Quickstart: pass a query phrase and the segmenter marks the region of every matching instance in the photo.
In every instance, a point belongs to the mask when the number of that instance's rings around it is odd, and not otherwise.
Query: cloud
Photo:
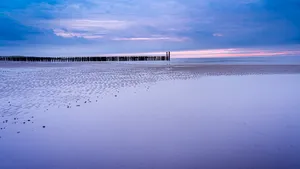
[[[122,46],[138,46],[135,48],[129,47],[133,52],[163,50],[190,50],[228,48],[247,48],[264,46],[300,44],[300,8],[299,1],[295,0],[184,0],[112,0],[67,0],[63,1],[53,0],[26,0],[22,1],[12,0],[0,2],[0,20],[2,24],[0,30],[1,44],[17,45],[31,44],[36,46],[42,44],[65,46],[79,44],[86,44],[90,47],[95,46],[108,53],[119,51],[124,52],[130,50]]]
[[[213,36],[218,37],[222,37],[224,35],[220,33],[213,33]]]
[[[174,42],[178,41],[181,42],[179,41],[184,41],[188,40],[187,38],[183,38],[167,37],[138,37],[134,38],[114,38],[111,40],[122,41],[176,41]]]
[[[103,29],[104,30],[123,30],[127,28],[129,28],[132,23],[126,21],[110,20],[82,19],[61,19],[52,21],[45,22],[49,24],[49,26],[66,29],[68,30],[81,31],[95,31]]]
[[[176,35],[167,29],[171,28],[175,28],[180,30],[182,26],[180,25],[184,24],[183,19],[180,18],[180,11],[184,10],[179,8],[180,4],[170,1],[171,2],[149,1],[143,1],[143,2],[135,0],[129,1],[116,1],[111,3],[111,1],[97,1],[87,0],[88,5],[80,4],[76,4],[76,9],[70,7],[74,4],[68,4],[62,9],[60,13],[68,14],[69,13],[74,13],[74,11],[80,11],[81,15],[76,17],[69,18],[68,15],[64,15],[65,18],[41,21],[41,26],[46,26],[52,29],[62,29],[75,34],[80,34],[82,31],[90,36],[103,35],[105,39],[110,40],[121,39],[125,40],[126,38],[129,40],[139,37],[144,37],[149,38],[154,34],[169,37],[173,37]],[[62,6],[54,6],[55,9]],[[174,7],[171,11],[168,7]],[[169,4],[173,6],[165,6]]]
[[[76,33],[70,32],[60,29],[55,29],[53,30],[55,35],[58,36],[65,38],[77,38],[92,39],[99,39],[104,37],[100,35],[93,35],[85,33]]]
[[[291,56],[296,57],[300,55],[300,49],[299,51],[300,46],[299,45],[297,46],[293,46],[293,48],[288,47],[268,48],[237,48],[221,49],[199,50],[190,50],[176,51],[172,51],[171,54],[172,58],[208,58],[215,57],[213,58],[232,57],[260,57],[281,56]],[[163,55],[166,53],[164,52],[149,52],[147,53],[135,53],[111,54],[114,55]]]

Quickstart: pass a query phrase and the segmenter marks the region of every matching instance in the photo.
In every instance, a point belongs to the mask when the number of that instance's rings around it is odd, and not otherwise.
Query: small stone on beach
[[[42,126],[44,128],[47,126]]]

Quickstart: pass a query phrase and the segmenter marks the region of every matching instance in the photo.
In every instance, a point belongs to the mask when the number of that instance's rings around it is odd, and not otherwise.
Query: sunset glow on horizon
[[[274,50],[268,49],[256,49],[236,48],[231,48],[227,49],[219,49],[201,50],[197,50],[177,51],[171,51],[171,58],[210,58],[231,57],[257,57],[276,56],[299,56],[300,58],[300,50],[286,49],[276,49],[278,50],[272,49]],[[109,54],[109,56],[120,55],[165,55],[165,52],[150,52],[148,53],[123,53]]]

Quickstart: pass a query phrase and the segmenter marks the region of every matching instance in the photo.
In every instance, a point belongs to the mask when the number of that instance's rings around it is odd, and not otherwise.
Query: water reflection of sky
[[[299,157],[300,127],[298,123],[300,108],[298,102],[300,94],[297,89],[300,81],[298,75],[276,75],[271,76],[215,77],[207,77],[196,80],[169,82],[171,81],[161,82],[148,88],[142,85],[138,88],[130,87],[120,90],[117,97],[109,95],[95,103],[83,104],[79,107],[65,108],[53,108],[46,112],[33,111],[28,114],[18,116],[19,120],[24,121],[31,119],[33,124],[22,124],[11,126],[1,133],[2,137],[0,141],[0,168],[11,169],[22,169],[26,168],[35,169],[60,169],[89,168],[93,169],[104,168],[222,168],[300,168]]]

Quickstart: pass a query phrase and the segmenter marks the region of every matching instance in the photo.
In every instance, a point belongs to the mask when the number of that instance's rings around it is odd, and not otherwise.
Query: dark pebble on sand
[[[19,134],[21,132],[19,131],[16,133]]]
[[[86,101],[83,103],[88,103]]]
[[[26,122],[23,122],[24,125]]]
[[[47,126],[42,126],[44,128]]]
[[[30,121],[32,120],[27,120]]]
[[[117,97],[117,95],[114,96]]]
[[[33,118],[34,118],[34,116],[30,117]]]

